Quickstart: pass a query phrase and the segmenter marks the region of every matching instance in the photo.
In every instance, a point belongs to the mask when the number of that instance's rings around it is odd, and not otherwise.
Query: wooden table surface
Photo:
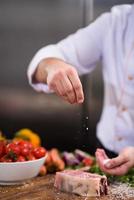
[[[41,177],[37,177],[22,184],[23,185],[9,186],[0,186],[0,200],[98,200],[96,199],[103,200],[121,200],[120,198],[107,196],[99,198],[88,198],[82,197],[75,195],[67,193],[60,192],[55,188],[54,187],[54,175],[48,175]],[[134,198],[131,198],[131,200],[134,200]],[[130,199],[126,199],[124,200],[128,200]]]

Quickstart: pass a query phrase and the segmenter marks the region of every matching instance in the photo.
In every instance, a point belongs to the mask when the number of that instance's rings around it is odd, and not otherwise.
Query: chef
[[[97,126],[97,137],[103,147],[117,155],[115,158],[109,159],[104,150],[100,149],[96,150],[96,157],[101,169],[105,172],[116,175],[121,175],[126,173],[130,168],[134,166],[134,5],[120,5],[112,8],[110,12],[102,14],[95,22],[71,35],[56,44],[44,47],[37,52],[30,64],[28,70],[28,77],[30,85],[37,91],[49,92],[53,91],[71,104],[78,103],[82,103],[84,100],[84,96],[81,82],[79,78],[79,75],[90,73],[96,67],[96,63],[101,60],[103,68],[102,66],[105,93],[104,94],[104,104],[102,114],[99,122]]]

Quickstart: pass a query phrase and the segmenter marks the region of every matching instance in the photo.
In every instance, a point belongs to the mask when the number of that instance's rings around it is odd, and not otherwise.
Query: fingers
[[[96,159],[99,166],[101,170],[105,172],[106,173],[113,175],[124,175],[129,170],[130,166],[129,162],[123,155],[119,155],[118,157],[112,159],[108,159],[107,155],[106,155],[104,150],[102,149],[97,149],[96,154]]]
[[[119,175],[117,176],[123,175],[127,173],[130,167],[129,168],[129,163],[125,163],[121,165],[113,168],[109,169],[105,167],[103,169],[104,172],[112,175]]]
[[[61,97],[62,97],[62,99],[71,103],[68,99],[68,98],[64,92],[62,86],[60,82],[58,83],[57,81],[57,83],[54,90],[57,95]]]
[[[97,148],[96,153],[97,153],[105,159],[108,159],[108,157],[105,152],[104,149]]]
[[[64,79],[65,80],[58,80],[56,84],[56,90],[59,96],[60,96],[65,100],[72,104],[75,103],[76,103],[76,99],[74,91],[72,86],[70,82],[67,78],[66,76]]]
[[[65,100],[72,104],[75,103],[82,103],[84,100],[84,96],[83,92],[82,85],[76,71],[73,67],[69,67],[65,70],[60,70],[50,74],[47,81],[49,87],[53,90],[60,96]]]
[[[96,153],[95,153],[97,161],[98,160],[103,164],[105,160],[108,160],[108,158],[104,150],[102,149],[97,149]]]
[[[129,164],[129,162],[127,162],[123,164],[114,168],[110,171],[113,171],[111,173],[114,175],[121,175],[119,176],[126,174],[128,171],[130,167]]]
[[[105,160],[108,160],[108,158],[104,150],[102,149],[97,149],[96,154],[95,152],[97,162],[102,171],[106,172],[105,171],[105,167],[104,164]]]
[[[60,81],[62,85],[63,89],[63,93],[67,96],[67,98],[70,103],[77,103],[76,95],[75,94],[74,89],[70,81],[66,75],[64,78],[64,81],[63,79]]]
[[[106,163],[105,166],[105,167],[109,169],[117,167],[121,165],[122,165],[128,161],[125,156],[123,156],[122,154],[117,157],[109,160],[110,161]]]
[[[118,156],[118,157],[111,159],[106,163],[104,165],[105,170],[104,168],[104,170],[108,173],[112,174],[113,175],[123,175],[128,171],[129,167],[129,162],[127,158],[126,160],[126,157],[121,154],[121,155]]]
[[[82,90],[82,85],[78,76],[77,72],[74,70],[72,69],[68,71],[68,77],[73,87],[76,97],[77,103],[83,103],[84,99],[83,88]]]
[[[74,90],[70,81],[66,75],[64,75],[64,77],[56,79],[55,81],[51,81],[53,82],[48,85],[50,85],[50,89],[52,89],[57,95],[61,97],[66,101],[67,101],[72,104],[74,103],[78,103],[77,102],[76,96]]]

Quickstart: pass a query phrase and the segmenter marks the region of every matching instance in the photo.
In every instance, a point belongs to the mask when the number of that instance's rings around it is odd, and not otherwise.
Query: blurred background
[[[42,140],[42,144],[47,148],[57,147],[61,150],[72,150],[76,148],[79,148],[93,153],[95,149],[95,128],[100,116],[103,102],[103,84],[101,70],[101,64],[99,63],[95,71],[88,75],[81,77],[85,94],[85,102],[81,105],[70,105],[62,100],[54,94],[48,95],[36,92],[29,86],[26,73],[29,63],[36,52],[42,47],[48,44],[57,42],[78,29],[87,25],[94,20],[102,13],[109,10],[114,5],[119,4],[134,3],[130,0],[37,0],[0,0],[0,129],[8,138],[12,138],[15,132],[22,128],[29,128],[38,133]]]

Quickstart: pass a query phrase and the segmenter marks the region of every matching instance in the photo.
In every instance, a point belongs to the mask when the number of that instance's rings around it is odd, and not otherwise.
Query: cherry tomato
[[[13,143],[17,145],[19,145],[19,140],[14,140]]]
[[[16,140],[11,142],[9,141],[5,141],[7,142],[0,141],[0,162],[23,162],[25,161],[38,159],[45,156],[46,154],[46,149],[44,147],[40,147],[34,148],[32,144],[28,141],[20,140]]]
[[[5,146],[6,146],[4,141],[0,141],[0,159],[5,153]]]
[[[6,154],[10,153],[11,152],[17,155],[21,154],[20,153],[20,147],[17,145],[13,143],[9,143],[8,145],[7,143],[6,150]]]
[[[31,151],[33,148],[33,147],[32,143],[28,142],[28,147]]]
[[[28,148],[24,147],[25,148],[21,147],[21,155],[23,156],[27,156],[30,152],[30,150]]]
[[[33,149],[33,146],[30,142],[22,140],[20,141],[19,142],[19,146],[24,147],[22,148],[27,148],[31,150]]]
[[[31,153],[27,156],[27,160],[36,160],[35,156]]]
[[[0,160],[0,162],[13,162],[13,160],[12,159],[7,157],[7,155],[4,155]]]
[[[93,159],[89,157],[85,158],[84,158],[82,162],[85,166],[91,166],[93,163]]]
[[[37,159],[45,156],[46,154],[46,149],[43,147],[38,147],[34,149],[33,152],[34,155]]]
[[[17,160],[17,162],[22,162],[26,161],[25,157],[20,155]]]

